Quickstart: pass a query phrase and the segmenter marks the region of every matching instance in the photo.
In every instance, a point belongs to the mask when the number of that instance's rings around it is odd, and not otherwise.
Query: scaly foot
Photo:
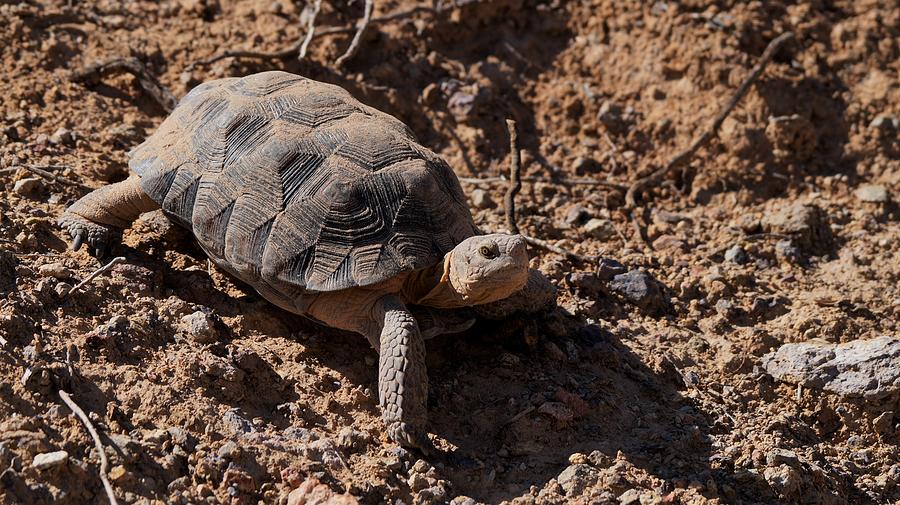
[[[88,244],[88,252],[98,258],[101,258],[108,254],[113,242],[117,239],[117,234],[115,230],[109,227],[91,221],[74,213],[66,212],[59,218],[58,223],[60,227],[68,232],[72,239],[72,250],[78,250],[84,243]]]

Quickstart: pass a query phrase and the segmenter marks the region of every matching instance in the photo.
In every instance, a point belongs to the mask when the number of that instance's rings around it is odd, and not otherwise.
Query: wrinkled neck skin
[[[461,280],[456,277],[456,273],[451,267],[452,251],[445,255],[444,261],[433,266],[410,273],[404,284],[403,297],[410,303],[438,308],[457,308],[474,304],[481,303],[477,300],[467,299],[463,293]]]

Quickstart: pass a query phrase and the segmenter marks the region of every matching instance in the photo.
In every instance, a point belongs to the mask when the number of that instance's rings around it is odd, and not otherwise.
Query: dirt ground
[[[229,59],[187,70],[190,63],[228,49],[279,50],[302,39],[312,5],[288,0],[74,1],[0,1],[0,499],[4,503],[105,503],[98,452],[87,430],[56,393],[65,388],[99,429],[119,503],[288,503],[307,502],[368,503],[900,503],[900,397],[864,401],[779,382],[765,372],[761,357],[783,344],[813,340],[836,343],[900,334],[900,9],[892,0],[786,2],[586,0],[449,2],[439,14],[426,10],[370,26],[357,55],[340,71],[333,64],[349,45],[353,30],[314,38],[306,59]],[[615,295],[600,268],[535,248],[532,261],[559,286],[558,310],[502,323],[481,322],[464,334],[428,342],[430,433],[454,458],[422,458],[388,441],[377,412],[376,355],[363,338],[323,328],[269,305],[251,289],[211,266],[189,234],[156,212],[142,217],[113,252],[127,260],[67,297],[61,295],[99,266],[85,251],[70,251],[54,219],[87,189],[126,178],[128,151],[153,132],[166,113],[127,75],[87,86],[69,81],[71,71],[112,56],[135,56],[178,97],[204,80],[279,68],[343,86],[362,101],[401,118],[463,178],[502,176],[509,162],[505,117],[518,120],[524,175],[611,181],[627,187],[688,145],[744,79],[771,39],[791,29],[797,37],[780,51],[707,148],[643,195],[634,214],[647,239],[638,238],[620,187],[526,181],[518,202],[523,232],[586,255],[600,255],[653,276],[655,289],[636,304]],[[503,230],[503,182],[463,183],[478,224],[486,231]],[[321,28],[351,26],[362,16],[363,2],[325,2],[315,24]],[[181,318],[199,311],[209,326],[206,339],[193,338]],[[419,4],[405,0],[376,1],[375,17],[403,11]],[[39,470],[33,457],[56,450],[69,454]],[[23,165],[42,166],[66,180],[36,176]]]

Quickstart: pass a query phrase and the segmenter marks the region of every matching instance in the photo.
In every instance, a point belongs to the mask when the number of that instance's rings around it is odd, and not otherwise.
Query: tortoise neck
[[[446,254],[443,261],[429,267],[411,272],[406,278],[403,289],[403,296],[410,303],[439,308],[455,308],[465,305],[465,301],[452,284],[450,268],[452,251]]]

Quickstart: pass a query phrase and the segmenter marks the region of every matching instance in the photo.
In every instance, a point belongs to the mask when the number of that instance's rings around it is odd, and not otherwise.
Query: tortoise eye
[[[479,247],[479,252],[485,259],[491,259],[496,258],[497,254],[496,250],[488,245],[483,245]]]

